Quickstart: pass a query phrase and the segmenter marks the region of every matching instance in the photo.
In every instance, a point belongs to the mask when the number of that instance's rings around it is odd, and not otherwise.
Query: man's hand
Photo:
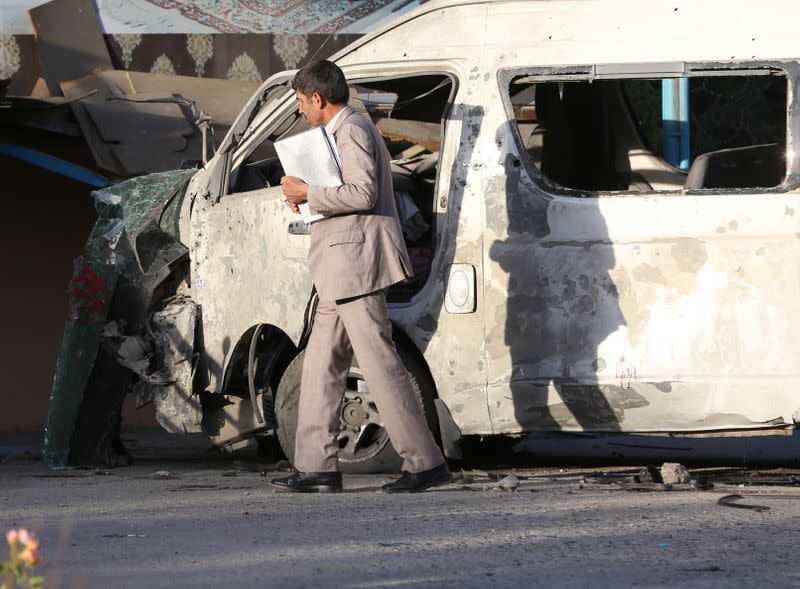
[[[298,205],[307,202],[308,188],[306,183],[299,178],[290,176],[283,176],[280,181],[282,190],[287,203],[294,213],[299,213]]]

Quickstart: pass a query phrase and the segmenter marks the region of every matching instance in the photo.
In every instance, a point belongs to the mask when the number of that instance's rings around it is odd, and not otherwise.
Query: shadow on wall
[[[497,404],[497,421],[510,421],[512,417],[527,431],[619,431],[626,409],[648,405],[646,399],[625,386],[624,379],[634,375],[623,354],[613,359],[601,357],[600,345],[616,332],[624,333],[626,322],[619,305],[619,294],[609,272],[616,264],[612,246],[597,198],[568,198],[559,203],[530,180],[517,154],[506,153],[500,163],[504,168],[505,211],[487,215],[487,223],[493,223],[499,236],[507,227],[507,237],[490,245],[489,257],[507,274],[505,320],[492,329],[490,316],[487,327],[490,347],[504,349],[510,354],[511,370],[491,360],[489,381],[499,388],[489,392],[489,402]],[[601,384],[598,373],[606,372],[611,363],[623,383]],[[562,219],[576,225],[563,225],[566,237],[553,239],[551,223]],[[498,145],[514,136],[510,128],[501,128],[495,137]],[[501,409],[509,390],[513,408]],[[502,301],[504,294],[500,293],[494,300]]]

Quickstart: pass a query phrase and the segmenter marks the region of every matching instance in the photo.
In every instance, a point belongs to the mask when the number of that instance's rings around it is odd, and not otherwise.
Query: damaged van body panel
[[[339,52],[339,65],[364,63],[397,50],[401,38],[403,58],[414,62],[457,53],[478,66],[464,83],[471,102],[500,105],[505,72],[523,65],[537,74],[577,69],[565,65],[653,62],[652,73],[664,62],[693,62],[696,70],[781,67],[787,77],[787,176],[773,195],[745,189],[705,190],[698,194],[596,195],[574,194],[567,197],[520,161],[519,137],[508,123],[513,112],[487,109],[480,131],[466,139],[473,157],[460,161],[471,173],[462,210],[483,211],[483,275],[477,298],[485,320],[485,339],[473,338],[485,351],[487,405],[493,433],[557,430],[578,431],[689,431],[766,428],[791,425],[799,402],[793,387],[800,365],[792,337],[800,320],[792,300],[798,286],[796,272],[786,272],[785,260],[798,260],[797,177],[794,137],[798,137],[798,64],[781,59],[793,52],[772,47],[756,30],[765,26],[772,38],[791,39],[790,26],[770,19],[753,23],[746,56],[692,28],[698,23],[721,19],[711,7],[682,2],[652,6],[640,15],[626,3],[445,2],[430,11],[413,12],[404,23],[384,29]],[[609,11],[624,7],[626,21],[648,20],[664,9],[660,18],[676,20],[674,31],[686,36],[687,43],[639,39],[634,33],[604,32]],[[426,355],[438,386],[453,384],[453,372]],[[630,150],[631,161],[638,157],[654,169],[677,175],[645,149]],[[508,43],[508,31],[523,20],[538,23],[525,38]],[[651,186],[666,189],[675,184],[652,173]],[[461,405],[450,406],[456,423],[466,425]],[[632,45],[599,40],[628,35]],[[441,20],[449,22],[447,43],[442,42]],[[658,220],[656,232],[646,220]],[[480,30],[480,43],[471,41]]]
[[[229,195],[213,206],[206,200],[196,202],[191,229],[195,246],[192,258],[193,296],[202,309],[205,358],[205,390],[222,391],[223,374],[236,344],[249,328],[260,323],[271,324],[281,329],[295,344],[299,341],[304,325],[304,312],[313,288],[306,266],[309,235],[288,235],[288,226],[297,220],[285,204],[279,186],[262,190]]]
[[[796,154],[800,127],[800,72],[792,18],[770,18],[770,10],[800,14],[772,0],[743,26],[736,12],[690,1],[636,3],[614,0],[454,2],[433,0],[334,55],[351,85],[350,105],[375,121],[391,154],[394,189],[416,276],[388,291],[397,342],[436,401],[441,429],[460,435],[578,433],[655,435],[793,429],[799,406],[800,356],[793,339],[800,328],[800,307],[793,302],[800,285],[800,168]],[[274,393],[297,373],[290,368],[313,324],[313,287],[306,267],[309,232],[286,207],[278,183],[282,173],[271,143],[303,129],[285,71],[264,83],[242,111],[212,159],[190,179],[185,199],[138,207],[140,221],[123,229],[134,245],[130,257],[141,275],[160,271],[172,290],[154,298],[145,315],[167,312],[169,300],[183,301],[186,321],[163,330],[158,348],[182,349],[169,368],[154,360],[133,384],[143,401],[169,389],[160,420],[169,431],[206,431],[217,444],[236,444],[252,432],[284,427],[272,416]],[[689,90],[691,117],[675,122],[662,113],[662,90],[680,80]],[[687,169],[670,160],[662,128],[673,123],[692,141]],[[356,371],[348,379],[347,410],[369,392]],[[170,382],[146,383],[157,378],[156,364],[171,376]],[[525,37],[509,35],[521,22],[531,23]],[[97,318],[101,328],[114,314]]]
[[[410,305],[390,305],[390,317],[422,352],[436,384],[438,397],[445,403],[462,434],[491,434],[489,414],[485,396],[486,375],[483,330],[484,301],[480,287],[475,294],[476,308],[474,313],[454,314],[445,311],[445,299],[448,295],[448,268],[453,264],[462,264],[473,268],[478,277],[483,275],[482,252],[485,238],[482,231],[482,216],[471,207],[482,198],[474,183],[467,181],[476,170],[464,164],[473,152],[483,117],[483,109],[473,107],[467,103],[469,90],[468,71],[462,71],[460,77],[462,82],[450,115],[439,162],[438,192],[435,199],[436,213],[439,219],[436,251],[431,270],[431,279]]]
[[[790,423],[797,408],[794,337],[800,311],[793,301],[799,284],[796,272],[785,272],[784,261],[800,256],[796,222],[771,213],[763,196],[742,196],[726,210],[730,220],[742,220],[736,235],[718,237],[718,204],[690,196],[685,198],[684,214],[674,217],[672,235],[654,241],[638,219],[659,219],[660,228],[668,224],[660,211],[676,208],[675,197],[652,197],[600,201],[553,199],[547,208],[551,232],[539,241],[487,231],[486,238],[492,240],[487,267],[487,311],[495,326],[487,330],[490,408],[497,433],[525,430],[606,431],[689,431],[767,427]],[[780,195],[774,207],[797,206],[799,197]],[[771,228],[768,241],[760,228],[767,222]],[[613,226],[609,220],[630,218]],[[576,240],[575,226],[583,228]]]

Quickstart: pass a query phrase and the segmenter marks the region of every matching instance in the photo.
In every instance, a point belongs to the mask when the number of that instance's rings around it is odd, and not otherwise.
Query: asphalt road
[[[598,469],[516,468],[521,485],[513,492],[500,490],[497,479],[511,470],[471,470],[456,484],[419,495],[386,495],[377,490],[386,476],[347,476],[344,493],[331,495],[294,495],[273,492],[266,482],[278,472],[262,472],[260,462],[217,457],[199,449],[179,452],[149,448],[134,466],[100,471],[49,471],[39,460],[8,451],[0,464],[0,530],[26,526],[39,536],[45,587],[79,588],[322,587],[680,587],[800,587],[797,558],[800,500],[784,496],[800,492],[800,487],[736,486],[737,481],[749,482],[748,473],[715,472],[715,490],[629,491],[617,484],[600,484],[584,478]],[[765,492],[785,495],[746,497],[742,503],[770,506],[767,512],[721,506],[716,501],[727,492]],[[634,473],[635,468],[603,469],[604,473]],[[792,473],[777,471],[771,480],[784,481]]]

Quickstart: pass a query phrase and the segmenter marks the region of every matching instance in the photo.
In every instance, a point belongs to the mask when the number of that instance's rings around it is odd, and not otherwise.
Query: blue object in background
[[[688,170],[690,162],[689,92],[689,78],[663,79],[662,84],[663,156],[671,164],[683,170]]]
[[[6,142],[0,140],[0,154],[16,158],[30,164],[70,178],[96,188],[103,188],[111,185],[112,181],[88,169],[33,149]]]

